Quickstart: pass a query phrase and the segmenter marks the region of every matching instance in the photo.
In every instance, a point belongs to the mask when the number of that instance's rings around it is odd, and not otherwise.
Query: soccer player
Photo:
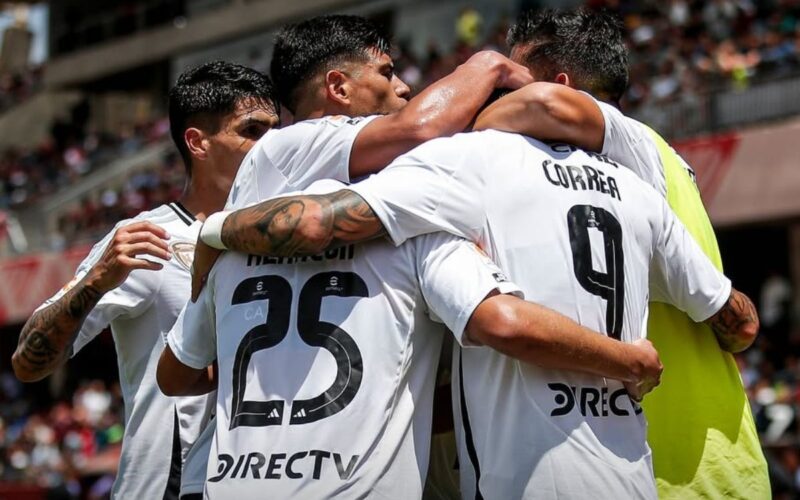
[[[288,197],[264,202],[248,209],[215,215],[201,232],[201,240],[231,249],[266,255],[307,254],[387,233],[397,245],[416,235],[442,230],[472,239],[485,249],[521,288],[529,300],[547,306],[613,338],[630,342],[644,335],[649,299],[675,304],[695,320],[708,322],[721,345],[734,352],[748,347],[755,338],[758,322],[752,303],[713,266],[659,195],[631,172],[608,159],[564,144],[547,145],[515,134],[487,131],[431,141],[404,155],[379,174],[332,195]],[[638,405],[628,399],[621,384],[601,377],[525,364],[488,349],[463,349],[457,359],[456,410],[460,410],[459,452],[463,493],[466,498],[584,498],[588,492],[601,498],[657,497],[645,433],[646,425]]]
[[[722,266],[717,242],[694,180],[694,172],[658,134],[644,124],[623,115],[616,105],[628,84],[627,54],[618,23],[611,17],[590,11],[546,11],[522,15],[509,32],[512,59],[529,67],[537,82],[494,102],[476,122],[476,128],[496,128],[520,132],[539,138],[569,142],[604,154],[633,170],[662,196],[714,264],[721,270]],[[666,304],[652,304],[648,326],[649,335],[668,368],[659,389],[648,397],[643,407],[648,418],[648,440],[653,450],[654,467],[660,495],[665,498],[718,498],[734,492],[744,498],[767,498],[770,494],[768,470],[735,361],[725,345],[714,341],[707,325],[695,323],[686,314]],[[596,100],[569,87],[590,93]],[[698,382],[707,381],[713,388]]]
[[[315,180],[327,177],[345,182],[378,171],[399,155],[429,139],[462,131],[468,126],[496,88],[518,88],[532,81],[528,69],[495,52],[486,51],[476,54],[449,75],[436,82],[409,101],[409,87],[395,75],[387,36],[371,21],[357,16],[332,15],[317,17],[284,27],[277,36],[271,63],[271,74],[282,104],[294,114],[294,125],[267,133],[244,161],[231,191],[228,206],[239,208],[288,191],[302,190]]]
[[[218,361],[219,379],[216,435],[211,453],[206,494],[211,498],[368,498],[420,498],[429,454],[433,389],[443,330],[428,317],[441,318],[462,344],[481,342],[491,338],[524,359],[622,378],[630,377],[629,362],[619,357],[624,350],[650,347],[625,344],[592,332],[541,308],[504,294],[518,291],[475,245],[443,233],[416,238],[397,249],[384,240],[299,258],[266,258],[229,252],[219,259],[198,302],[189,305],[171,332],[157,374],[161,388],[171,394],[192,394],[210,362]],[[317,183],[308,192],[317,192],[325,186]],[[342,187],[335,182],[326,191]]]
[[[110,324],[116,347],[125,412],[125,431],[119,467],[112,495],[123,499],[178,498],[183,460],[213,408],[213,397],[171,398],[161,395],[155,380],[156,363],[164,347],[165,337],[189,297],[191,260],[200,225],[197,221],[222,208],[241,160],[259,137],[278,123],[279,114],[270,80],[259,72],[237,65],[219,62],[202,65],[183,74],[170,92],[169,107],[172,137],[184,161],[188,178],[186,191],[180,199],[121,222],[92,249],[88,257],[80,264],[73,280],[40,307],[25,324],[12,363],[17,377],[26,382],[45,378]],[[197,456],[199,466],[187,462],[186,469],[199,472],[199,477],[185,477],[182,495],[202,492],[206,457]]]

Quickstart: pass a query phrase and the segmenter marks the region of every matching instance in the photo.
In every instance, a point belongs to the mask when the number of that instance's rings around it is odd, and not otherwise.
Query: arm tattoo
[[[288,197],[268,200],[248,208],[236,211],[227,218],[223,226],[222,241],[231,250],[261,255],[284,256],[301,256],[317,254],[343,245],[365,241],[386,234],[382,224],[368,204],[357,193],[347,190],[342,190],[331,194]]]
[[[738,352],[747,348],[755,338],[752,332],[758,331],[759,321],[755,307],[747,296],[733,289],[729,299],[719,312],[710,318],[708,322],[715,334],[720,345],[725,351]]]
[[[97,303],[103,294],[93,287],[80,282],[57,301],[46,308],[34,313],[23,328],[17,349],[12,360],[16,374],[24,380],[35,380],[46,376],[72,352],[72,344],[86,317]]]

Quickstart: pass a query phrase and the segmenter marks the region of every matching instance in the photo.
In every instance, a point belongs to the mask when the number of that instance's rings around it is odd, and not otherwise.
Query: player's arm
[[[561,141],[592,151],[601,152],[604,142],[605,124],[604,117],[597,103],[589,96],[565,85],[547,82],[535,82],[502,97],[490,105],[480,113],[475,122],[474,130],[494,129],[518,133],[544,141]]]
[[[485,215],[483,185],[483,161],[470,146],[472,139],[466,134],[443,141],[432,141],[416,149],[413,155],[404,155],[385,170],[345,189],[329,194],[291,196],[271,199],[241,210],[213,214],[204,222],[195,254],[192,289],[192,298],[196,297],[204,279],[220,250],[227,249],[253,254],[282,256],[311,255],[346,244],[361,242],[388,234],[396,245],[414,236],[443,230],[461,237],[472,237],[471,229],[480,227]],[[448,158],[452,161],[447,166],[435,158]],[[452,178],[456,171],[461,178],[457,181]]]
[[[217,388],[215,361],[217,357],[216,348],[216,316],[212,285],[204,290],[196,302],[186,303],[171,329],[167,334],[167,344],[162,352],[157,366],[156,380],[161,391],[168,396],[184,396],[205,394]]]
[[[630,344],[615,340],[582,326],[565,316],[545,307],[512,296],[493,293],[478,305],[466,326],[465,334],[471,343],[488,346],[508,356],[546,368],[576,371],[623,381],[632,397],[639,399],[658,385],[663,368],[657,353],[651,343],[646,338]]]
[[[233,212],[224,221],[221,232],[221,242],[228,249],[255,254],[280,256],[311,255],[347,244],[365,241],[385,234],[382,224],[366,201],[357,194],[348,190],[341,190],[333,193],[320,195],[305,195],[272,199],[251,207]]]
[[[712,329],[721,348],[726,351],[734,353],[740,352],[750,347],[757,337],[760,324],[755,307],[752,302],[745,294],[733,289],[727,302],[718,312],[705,321]]]
[[[219,212],[209,217],[204,224],[195,249],[192,277],[192,301],[196,300],[203,286],[205,278],[223,249],[259,255],[286,256],[312,255],[347,244],[362,242],[382,236],[386,233],[381,222],[363,198],[350,190],[341,190],[333,193],[320,195],[303,195],[274,198],[249,207],[231,212]]]
[[[663,199],[661,205],[663,224],[651,263],[650,282],[650,300],[672,304],[688,314],[694,321],[703,322],[710,326],[721,348],[732,353],[742,351],[753,343],[758,333],[759,321],[754,305],[746,295],[732,288],[730,281],[716,268]]]
[[[526,68],[493,51],[483,51],[474,55],[452,73],[437,81],[411,100],[401,111],[375,119],[361,130],[355,140],[350,159],[350,178],[357,178],[380,170],[402,154],[433,138],[451,135],[463,131],[473,120],[477,112],[486,102],[494,90],[504,88],[517,89],[533,81]]]
[[[161,354],[158,364],[156,375],[158,385],[163,394],[170,396],[187,396],[207,394],[217,388],[217,383],[213,366],[200,369],[196,369],[181,362],[175,355],[168,344]]]
[[[87,317],[105,294],[121,285],[134,269],[159,270],[162,264],[152,262],[140,257],[147,255],[167,260],[170,254],[165,239],[169,236],[163,229],[149,222],[138,222],[118,229],[100,258],[79,281],[51,304],[35,312],[24,326],[20,335],[18,347],[12,357],[12,364],[15,374],[21,381],[28,382],[40,380],[50,374],[71,355],[73,344]]]
[[[576,371],[602,376],[622,381],[628,386],[632,396],[639,398],[658,384],[662,367],[656,352],[647,340],[634,345],[618,341],[584,327],[567,317],[549,308],[523,300],[520,288],[506,278],[503,272],[473,244],[443,233],[423,236],[412,241],[425,247],[417,248],[419,262],[417,271],[425,300],[434,316],[444,322],[454,334],[457,341],[464,346],[487,346],[511,357],[546,368]]]

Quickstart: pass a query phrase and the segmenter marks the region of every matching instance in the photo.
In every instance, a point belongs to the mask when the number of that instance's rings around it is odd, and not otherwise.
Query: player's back
[[[216,263],[200,302],[216,325],[216,336],[204,336],[203,360],[185,354],[186,346],[197,348],[197,341],[187,338],[180,344],[170,343],[179,357],[203,367],[215,354],[219,365],[217,428],[209,460],[207,492],[212,498],[286,498],[420,498],[429,454],[433,388],[444,326],[429,319],[428,304],[455,331],[462,331],[471,311],[492,289],[504,290],[496,266],[487,266],[482,274],[472,269],[470,282],[457,286],[472,261],[484,262],[472,245],[444,233],[422,236],[397,249],[385,240],[347,247],[306,258],[276,258],[227,253]],[[200,321],[177,320],[183,331],[192,332]]]
[[[645,335],[649,269],[661,217],[659,204],[649,202],[635,177],[609,160],[562,145],[549,146],[511,134],[491,133],[479,140],[493,151],[503,152],[494,157],[487,155],[481,174],[476,168],[457,175],[482,175],[486,221],[480,238],[503,270],[523,289],[528,300],[548,306],[599,332],[629,342]],[[646,426],[639,407],[630,400],[621,383],[574,372],[548,370],[513,360],[488,349],[463,349],[460,357],[463,388],[456,393],[465,399],[472,435],[461,434],[462,445],[477,448],[477,464],[468,467],[464,485],[471,474],[474,491],[474,468],[480,468],[482,493],[488,498],[542,497],[577,498],[589,491],[602,498],[656,497],[645,434]],[[529,472],[529,477],[507,477],[512,470]]]
[[[480,242],[530,299],[561,312],[588,327],[628,342],[644,336],[648,297],[674,304],[700,322],[718,311],[730,297],[730,283],[711,264],[662,199],[631,172],[598,155],[591,155],[567,146],[552,145],[493,130],[431,141],[404,155],[379,174],[349,188],[368,203],[396,245],[416,235],[442,230]],[[459,451],[463,495],[491,498],[584,498],[587,492],[605,498],[656,497],[641,411],[632,403],[619,383],[573,373],[546,370],[523,364],[486,349],[463,349],[458,357],[455,408],[463,409]]]

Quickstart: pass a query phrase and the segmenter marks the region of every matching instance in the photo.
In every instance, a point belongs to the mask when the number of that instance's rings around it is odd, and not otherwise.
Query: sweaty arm
[[[601,152],[604,144],[605,125],[603,113],[595,100],[586,94],[561,84],[546,82],[535,82],[502,97],[490,105],[480,113],[475,122],[474,130],[492,129],[518,133],[544,141],[557,141],[572,144],[590,151]]]
[[[431,85],[413,99],[399,112],[374,119],[360,131],[354,142],[350,158],[350,178],[357,178],[380,170],[400,155],[433,138],[451,135],[462,131],[467,128],[495,89],[517,89],[533,81],[526,68],[493,51],[483,51],[474,55],[452,73]]]
[[[111,238],[98,244],[80,266],[72,283],[66,286],[32,315],[22,329],[18,346],[12,357],[12,363],[15,374],[21,381],[30,382],[44,378],[70,357],[75,349],[74,345],[91,312],[96,312],[89,335],[98,333],[109,324],[110,320],[124,311],[142,305],[140,298],[149,295],[137,293],[144,284],[138,283],[120,291],[116,291],[126,280],[133,270],[159,270],[163,265],[140,257],[146,255],[164,259],[169,259],[169,251],[165,239],[167,235],[163,229],[149,222],[140,222],[118,228]],[[99,303],[104,306],[98,311]]]
[[[565,316],[549,308],[525,301],[519,288],[507,279],[500,269],[472,243],[443,233],[435,233],[410,240],[416,245],[419,262],[417,271],[425,300],[434,318],[444,322],[463,346],[486,346],[519,360],[546,368],[576,371],[615,379],[626,383],[632,396],[638,399],[658,384],[662,367],[656,351],[646,339],[634,344],[626,344],[586,328]]]

